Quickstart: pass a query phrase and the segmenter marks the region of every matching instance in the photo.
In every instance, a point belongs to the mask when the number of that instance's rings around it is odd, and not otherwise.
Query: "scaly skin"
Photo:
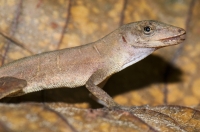
[[[77,47],[53,51],[44,53],[21,59],[5,65],[0,68],[0,77],[14,77],[18,79],[26,80],[27,84],[25,87],[20,90],[11,90],[7,93],[15,93],[15,95],[25,94],[31,92],[38,91],[44,89],[63,87],[72,88],[85,85],[91,93],[99,99],[105,106],[109,107],[113,107],[118,106],[112,99],[109,95],[97,86],[100,83],[108,77],[113,74],[120,71],[144,58],[150,54],[157,49],[168,46],[178,44],[185,39],[185,30],[180,28],[165,24],[157,21],[148,20],[146,21],[141,21],[127,24],[122,26],[98,41]],[[4,94],[1,98],[8,95]]]

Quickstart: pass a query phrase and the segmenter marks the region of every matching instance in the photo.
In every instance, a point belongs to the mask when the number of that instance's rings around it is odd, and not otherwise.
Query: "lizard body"
[[[104,105],[108,107],[112,107],[117,105],[110,96],[105,93],[102,89],[96,86],[108,77],[113,74],[120,71],[144,58],[150,54],[157,49],[163,47],[172,45],[177,44],[181,42],[185,39],[185,30],[180,28],[169,25],[156,21],[150,20],[146,20],[127,24],[117,29],[103,38],[95,42],[80,46],[72,48],[63,49],[39,54],[21,59],[10,63],[5,65],[0,68],[0,77],[13,77],[26,80],[27,86],[21,89],[20,94],[24,94],[45,89],[63,87],[74,88],[80,86],[86,85],[87,89],[95,96],[102,101]],[[9,93],[15,93],[19,92],[14,90]]]

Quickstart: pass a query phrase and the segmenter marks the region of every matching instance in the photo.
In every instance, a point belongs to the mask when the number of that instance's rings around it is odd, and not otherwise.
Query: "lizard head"
[[[158,48],[164,47],[166,46],[175,45],[180,43],[185,40],[185,35],[186,33],[184,29],[170,25],[160,22],[152,20],[147,20],[143,21],[140,21],[135,23],[131,23],[125,26],[126,30],[128,29],[130,31],[123,35],[126,35],[121,38],[130,44],[135,47]]]

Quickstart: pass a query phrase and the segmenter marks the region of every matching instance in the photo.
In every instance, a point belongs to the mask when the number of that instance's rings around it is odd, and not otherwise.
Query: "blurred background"
[[[109,0],[31,0],[0,0],[0,52],[1,56],[0,59],[1,65],[24,57],[43,52],[83,45],[97,40],[124,24],[136,21],[147,20],[151,19],[160,21],[186,29],[187,34],[187,38],[185,42],[179,45],[160,49],[148,57],[134,65],[118,73],[111,77],[104,88],[105,91],[114,98],[114,100],[120,104],[129,106],[136,105],[164,105],[169,104],[189,106],[198,106],[200,98],[200,58],[200,11],[199,13],[200,4],[200,0]],[[47,90],[28,94],[23,96],[11,98],[4,98],[1,102],[13,103],[22,102],[64,102],[86,108],[91,107],[102,107],[89,97],[89,93],[85,88],[81,88],[71,89],[63,88]],[[4,37],[1,33],[5,33],[21,43],[13,42]]]

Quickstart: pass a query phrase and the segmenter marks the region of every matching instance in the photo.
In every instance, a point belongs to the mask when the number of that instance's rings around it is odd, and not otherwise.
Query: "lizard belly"
[[[62,87],[73,88],[85,85],[86,81],[87,81],[94,71],[96,69],[91,69],[89,65],[87,70],[81,68],[77,65],[78,66],[68,66],[68,68],[66,68],[60,71],[48,73],[48,75],[44,73],[42,76],[38,75],[35,79],[31,78],[27,80],[28,85],[23,89],[23,92],[27,93],[31,92],[38,91],[45,89],[58,88]],[[87,67],[86,65],[85,67]]]
[[[12,65],[8,65],[1,68],[0,69],[0,77],[10,76],[13,77],[26,80],[27,82],[27,86],[22,89],[23,93],[28,93],[45,89],[58,88],[63,87],[72,88],[81,86],[85,85],[86,82],[92,74],[98,65],[98,63],[92,64],[94,63],[87,63],[83,64],[79,63],[73,64],[68,64],[68,63],[62,66],[58,67],[55,62],[51,64],[51,65],[44,61],[43,63],[39,65],[35,65],[34,63],[35,58],[33,58],[34,60],[30,60],[28,63],[23,61],[14,63]],[[86,68],[81,68],[84,67]]]

